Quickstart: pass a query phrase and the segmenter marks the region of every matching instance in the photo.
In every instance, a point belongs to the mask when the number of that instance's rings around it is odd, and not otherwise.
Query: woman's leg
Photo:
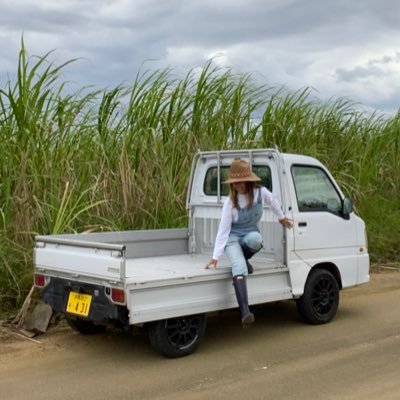
[[[261,233],[254,231],[247,234],[242,238],[241,243],[242,248],[247,267],[248,273],[251,274],[253,273],[253,267],[248,261],[253,255],[260,251],[263,245]]]
[[[247,289],[246,276],[242,275],[238,275],[233,277],[233,284],[237,300],[241,314],[241,319],[243,326],[247,326],[251,324],[255,321],[254,315],[250,312],[248,304],[248,296]]]
[[[240,242],[240,238],[237,236],[232,234],[229,238],[227,244],[225,248],[225,253],[229,259],[231,263],[232,269],[232,276],[243,275],[247,275],[247,270],[246,261],[244,257],[242,247]]]
[[[252,252],[251,256],[260,251],[263,246],[262,237],[260,233],[256,231],[254,231],[246,234],[241,240],[242,247],[246,247],[250,252]]]
[[[246,279],[247,271],[246,261],[244,257],[242,248],[239,237],[231,235],[225,248],[225,252],[230,261],[232,266],[233,284],[238,304],[240,309],[242,324],[244,325],[248,325],[254,322],[254,315],[250,311],[248,305],[248,299]]]

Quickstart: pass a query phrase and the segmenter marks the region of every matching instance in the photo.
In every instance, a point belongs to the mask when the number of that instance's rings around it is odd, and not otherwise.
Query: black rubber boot
[[[249,274],[252,274],[253,272],[253,268],[251,264],[250,264],[248,260],[255,254],[260,250],[256,251],[255,251],[247,246],[248,245],[243,244],[242,247],[243,254],[246,262],[247,269]]]
[[[237,300],[241,314],[241,319],[243,326],[248,326],[253,323],[255,319],[253,314],[250,311],[248,305],[248,299],[246,279],[245,275],[238,275],[233,277],[233,284]]]

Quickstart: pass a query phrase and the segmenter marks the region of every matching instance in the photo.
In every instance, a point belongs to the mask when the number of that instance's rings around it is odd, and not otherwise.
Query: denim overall
[[[232,275],[235,276],[248,274],[246,263],[242,249],[242,245],[245,245],[256,252],[262,248],[262,238],[258,226],[258,224],[262,216],[263,211],[263,207],[261,195],[261,189],[259,189],[257,201],[249,208],[240,208],[238,211],[238,220],[232,223],[231,231],[225,249],[225,253],[231,262],[232,266]]]

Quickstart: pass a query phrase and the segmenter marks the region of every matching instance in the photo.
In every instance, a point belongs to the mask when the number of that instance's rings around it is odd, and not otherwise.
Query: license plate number
[[[81,316],[86,317],[90,314],[89,313],[92,297],[91,295],[83,294],[74,292],[70,292],[67,304],[66,312],[74,314]]]

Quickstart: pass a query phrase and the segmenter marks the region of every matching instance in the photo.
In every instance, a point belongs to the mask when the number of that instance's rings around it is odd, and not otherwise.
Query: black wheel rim
[[[336,289],[334,284],[331,279],[327,278],[321,278],[317,283],[314,288],[311,298],[312,306],[316,314],[320,316],[324,316],[328,315],[333,310],[336,299]]]
[[[188,348],[195,343],[198,338],[200,323],[201,325],[201,317],[183,317],[181,318],[168,319],[165,323],[165,327],[168,341],[176,348],[180,350],[184,350]]]

